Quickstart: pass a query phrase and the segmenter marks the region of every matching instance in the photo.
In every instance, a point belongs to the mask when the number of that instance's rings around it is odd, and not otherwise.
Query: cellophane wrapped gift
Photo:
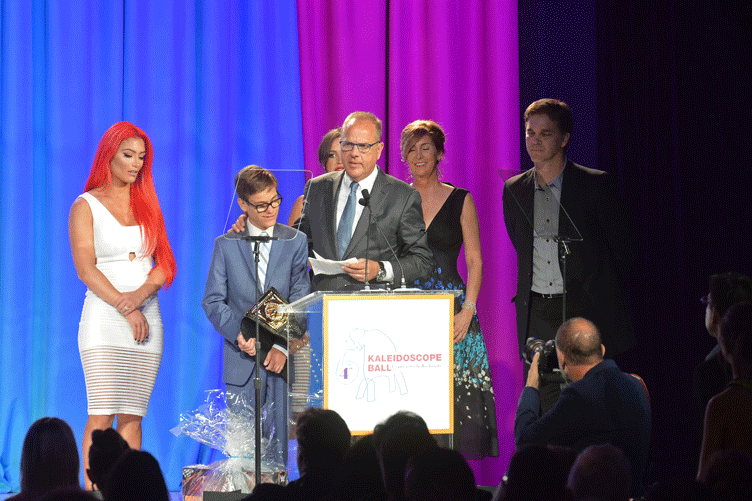
[[[240,401],[231,407],[227,406],[225,394],[222,390],[210,390],[206,400],[198,409],[181,414],[179,425],[170,431],[177,436],[186,435],[225,454],[229,458],[206,465],[192,465],[183,467],[182,495],[185,501],[202,501],[204,491],[250,493],[256,485],[255,472],[255,429],[254,410],[244,402]],[[287,484],[286,466],[275,460],[274,447],[276,441],[273,431],[270,437],[262,437],[261,446],[261,482]],[[272,404],[261,409],[262,424],[267,418],[271,419]],[[281,432],[286,439],[286,429]]]

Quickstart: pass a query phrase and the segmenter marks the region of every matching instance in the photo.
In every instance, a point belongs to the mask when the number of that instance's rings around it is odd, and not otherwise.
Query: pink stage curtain
[[[520,122],[519,111],[517,28],[517,0],[482,1],[422,0],[388,0],[364,2],[328,0],[314,1],[298,0],[298,10],[302,113],[305,165],[317,175],[323,172],[317,162],[317,147],[325,131],[340,125],[350,111],[371,111],[383,120],[386,148],[379,165],[393,176],[409,181],[409,170],[400,158],[399,139],[402,128],[415,119],[431,119],[440,123],[447,133],[446,154],[440,165],[442,180],[470,190],[478,207],[484,263],[484,280],[478,305],[480,321],[488,348],[495,393],[501,457],[470,462],[480,485],[498,485],[513,450],[513,423],[517,400],[523,385],[522,368],[518,355],[512,299],[516,281],[516,257],[504,228],[501,200],[503,182],[497,173],[497,169],[520,169]]]

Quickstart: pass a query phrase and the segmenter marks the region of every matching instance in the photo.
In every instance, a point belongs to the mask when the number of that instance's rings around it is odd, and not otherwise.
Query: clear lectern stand
[[[411,289],[390,291],[378,290],[350,292],[316,292],[282,308],[280,312],[305,321],[307,328],[308,344],[291,355],[289,367],[290,422],[293,427],[297,417],[306,407],[330,408],[338,412],[348,424],[353,436],[371,433],[375,425],[400,410],[414,411],[425,419],[432,433],[440,435],[453,433],[453,322],[455,297],[461,295],[460,291],[449,290],[427,291]]]

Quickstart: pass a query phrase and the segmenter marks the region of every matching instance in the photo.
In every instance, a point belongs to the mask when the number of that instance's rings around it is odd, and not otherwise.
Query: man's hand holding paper
[[[326,275],[331,275],[344,274],[343,266],[357,263],[358,259],[354,257],[346,260],[338,261],[326,259],[322,257],[314,251],[314,258],[309,258],[309,262],[315,275],[321,274]]]

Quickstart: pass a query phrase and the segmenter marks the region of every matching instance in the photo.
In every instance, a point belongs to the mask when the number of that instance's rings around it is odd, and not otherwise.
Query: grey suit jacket
[[[364,208],[344,257],[366,258],[376,261],[390,261],[394,272],[394,283],[399,287],[403,269],[407,286],[413,285],[414,281],[428,277],[434,265],[433,255],[428,246],[419,193],[406,183],[386,174],[379,169],[371,193],[370,208],[372,216],[370,229],[368,225],[368,208]],[[299,228],[309,237],[309,246],[323,258],[338,260],[336,234],[336,202],[344,171],[340,171],[322,175],[311,180],[306,187],[304,209]],[[357,287],[359,283],[346,274],[314,276],[313,290],[334,291]],[[390,244],[397,257],[397,261],[389,248]],[[366,257],[367,235],[370,240]]]
[[[208,318],[218,333],[224,337],[223,382],[239,386],[246,384],[251,376],[255,362],[253,358],[240,351],[236,342],[244,314],[260,297],[255,285],[255,266],[253,254],[253,243],[242,240],[242,236],[231,232],[216,238],[202,305]],[[310,290],[307,258],[308,254],[307,242],[304,234],[284,225],[277,223],[273,234],[281,239],[272,242],[263,291],[274,286],[286,300],[292,302],[308,294]]]

